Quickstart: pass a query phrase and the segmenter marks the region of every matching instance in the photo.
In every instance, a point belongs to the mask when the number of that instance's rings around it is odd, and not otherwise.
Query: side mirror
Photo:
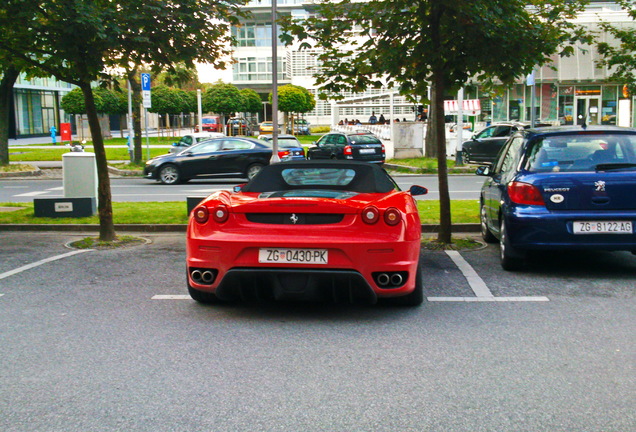
[[[428,189],[424,187],[416,185],[412,185],[409,190],[409,191],[412,196],[425,195],[428,193]]]
[[[491,166],[487,165],[483,166],[480,166],[476,169],[475,174],[479,176],[489,176],[493,173],[492,172]]]

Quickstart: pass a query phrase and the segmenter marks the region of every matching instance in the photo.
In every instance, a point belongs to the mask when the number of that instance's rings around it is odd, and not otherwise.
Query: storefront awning
[[[464,99],[462,105],[463,115],[472,116],[481,114],[481,104],[479,99]],[[457,115],[459,111],[458,100],[445,100],[444,103],[444,111],[445,115]]]

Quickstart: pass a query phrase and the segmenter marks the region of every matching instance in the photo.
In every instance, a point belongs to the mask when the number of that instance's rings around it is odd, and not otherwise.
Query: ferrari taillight
[[[352,155],[352,147],[348,145],[346,146],[345,146],[343,151],[344,155]]]
[[[400,211],[397,209],[392,207],[387,209],[384,214],[384,220],[386,224],[392,226],[396,225],[401,221],[402,217]]]
[[[193,215],[195,221],[201,224],[205,224],[208,221],[209,217],[209,212],[207,207],[203,206],[199,206],[194,210]]]
[[[513,203],[525,205],[546,205],[540,190],[535,186],[531,184],[513,181],[508,184],[507,188],[510,199]]]
[[[375,224],[379,219],[380,212],[379,211],[376,206],[367,206],[362,212],[362,219],[365,223],[370,224]]]
[[[212,214],[213,219],[218,223],[223,223],[228,220],[229,215],[229,211],[227,207],[223,204],[219,204],[213,209]]]

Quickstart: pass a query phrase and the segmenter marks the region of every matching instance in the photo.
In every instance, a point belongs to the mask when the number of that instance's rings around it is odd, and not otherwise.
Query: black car
[[[511,122],[509,123],[499,123],[489,126],[472,136],[471,140],[463,142],[462,147],[462,155],[464,163],[493,163],[499,152],[508,138],[516,132],[531,127],[527,124]]]
[[[176,154],[166,154],[153,158],[146,162],[144,170],[144,177],[158,180],[165,184],[177,184],[195,178],[235,177],[252,179],[264,165],[268,165],[272,155],[272,144],[254,138],[244,137],[223,137],[208,140],[192,146]]]
[[[307,159],[341,159],[362,161],[381,164],[385,162],[385,148],[380,139],[374,135],[369,133],[351,133],[334,132],[326,134],[322,137],[309,148],[307,152]]]

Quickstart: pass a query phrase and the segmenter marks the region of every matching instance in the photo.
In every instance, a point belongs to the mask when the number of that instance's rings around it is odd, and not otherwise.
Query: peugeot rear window
[[[636,135],[610,134],[583,134],[577,135],[548,136],[537,142],[529,149],[525,165],[525,169],[531,172],[545,172],[550,171],[554,172],[571,171],[595,171],[599,165],[615,164],[620,165],[636,163]]]

